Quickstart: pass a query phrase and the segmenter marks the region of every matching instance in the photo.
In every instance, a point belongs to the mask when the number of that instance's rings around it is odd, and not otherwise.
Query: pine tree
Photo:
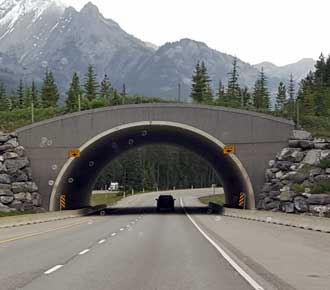
[[[22,109],[23,107],[24,109],[25,104],[24,87],[23,80],[20,80],[19,83],[16,93],[16,100],[17,98],[16,108]]]
[[[241,102],[240,93],[241,92],[239,82],[239,68],[237,63],[237,59],[236,56],[233,60],[232,66],[232,70],[227,74],[229,75],[227,89],[227,95],[228,101],[230,105],[236,107],[240,106]]]
[[[126,102],[127,94],[126,85],[124,82],[123,85],[121,94],[122,100],[122,104],[125,104]]]
[[[6,94],[6,90],[4,85],[0,80],[0,111],[6,111],[10,110],[10,103],[9,99]]]
[[[287,96],[286,86],[285,86],[283,82],[280,82],[278,87],[278,91],[276,97],[276,103],[275,107],[276,111],[281,112],[283,112],[284,107],[286,102]]]
[[[251,95],[249,91],[248,87],[243,87],[245,88],[241,89],[240,95],[241,95],[242,106],[246,108],[246,107],[250,107],[252,104]]]
[[[122,104],[122,100],[121,97],[115,89],[112,95],[110,100],[110,104],[108,104],[114,106],[116,105],[120,105]]]
[[[201,62],[197,62],[192,80],[192,85],[191,98],[192,98],[194,102],[199,103],[209,104],[213,102],[213,95],[211,85],[211,80],[209,77],[208,73],[207,68],[204,62],[200,63]]]
[[[195,69],[194,74],[192,78],[192,86],[191,97],[195,103],[202,103],[203,97],[203,84],[201,71],[200,62],[197,62]]]
[[[24,90],[24,107],[27,108],[31,107],[32,101],[32,91],[30,87],[26,86]]]
[[[105,99],[108,100],[110,99],[112,91],[112,86],[110,82],[109,78],[106,73],[104,76],[104,78],[101,83],[100,92],[100,97]]]
[[[223,84],[222,83],[221,79],[218,84],[218,88],[216,96],[217,96],[216,103],[218,105],[223,105],[224,103],[225,92],[225,88]]]
[[[267,80],[262,67],[259,77],[255,83],[253,95],[253,104],[256,109],[264,109],[269,110],[270,108],[270,98],[269,93],[267,87]]]
[[[45,73],[45,75],[41,91],[41,95],[42,105],[44,108],[51,107],[56,107],[59,99],[59,94],[58,89],[53,76],[53,73],[47,69]]]
[[[33,103],[33,105],[35,108],[39,108],[42,107],[42,100],[40,99],[40,95],[36,86],[35,81],[32,81],[31,88],[31,99]]]
[[[94,69],[93,65],[89,65],[88,67],[88,71],[85,77],[85,81],[84,88],[85,97],[90,101],[96,99],[97,97],[97,93],[99,86],[97,82],[97,76]]]
[[[73,75],[69,90],[67,94],[68,96],[66,100],[66,111],[69,112],[74,112],[79,110],[79,103],[81,107],[81,94],[82,94],[81,90],[79,77],[77,73],[75,72]]]

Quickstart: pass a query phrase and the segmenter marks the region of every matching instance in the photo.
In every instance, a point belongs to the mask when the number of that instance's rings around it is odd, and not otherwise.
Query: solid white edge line
[[[80,255],[83,255],[90,251],[90,249],[86,249],[82,251],[78,254]]]
[[[62,265],[57,265],[44,272],[44,274],[46,274],[47,275],[52,273],[58,270],[64,266]]]
[[[258,283],[244,270],[225,252],[222,248],[205,233],[198,225],[194,220],[186,211],[184,208],[184,206],[182,198],[180,198],[181,207],[184,209],[185,213],[189,219],[192,223],[197,229],[216,249],[227,261],[250,285],[256,290],[266,290]]]
[[[100,244],[101,244],[105,242],[107,240],[104,239],[102,240],[101,240],[97,243]]]

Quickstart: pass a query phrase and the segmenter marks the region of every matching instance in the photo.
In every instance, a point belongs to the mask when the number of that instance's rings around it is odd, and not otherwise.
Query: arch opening
[[[211,164],[218,174],[223,186],[225,194],[226,202],[229,206],[236,207],[238,206],[239,193],[244,192],[247,196],[247,208],[255,208],[255,200],[252,185],[249,177],[245,169],[239,160],[235,155],[223,155],[224,144],[220,141],[204,131],[179,123],[165,122],[142,122],[127,124],[111,129],[100,134],[91,139],[80,148],[81,152],[81,157],[75,159],[71,158],[66,162],[57,178],[56,182],[53,188],[50,201],[50,210],[58,210],[58,201],[60,194],[66,194],[67,198],[67,205],[69,209],[76,209],[88,206],[90,201],[90,197],[97,178],[104,168],[115,158],[129,150],[142,146],[153,144],[166,144],[180,146],[192,151],[199,155],[206,161]]]

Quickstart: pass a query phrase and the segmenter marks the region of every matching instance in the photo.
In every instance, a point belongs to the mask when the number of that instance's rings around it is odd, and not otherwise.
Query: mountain
[[[10,86],[20,78],[24,78],[26,82],[35,79],[38,83],[42,80],[45,68],[51,69],[62,92],[62,100],[70,82],[73,72],[77,71],[82,80],[89,64],[94,64],[100,81],[106,72],[115,87],[121,88],[124,82],[130,94],[134,93],[152,96],[158,96],[168,99],[176,99],[178,94],[178,84],[181,84],[182,98],[188,99],[191,85],[191,77],[197,61],[202,59],[207,66],[215,88],[220,79],[226,83],[234,57],[220,52],[210,48],[204,43],[188,39],[184,39],[158,47],[151,43],[140,40],[124,31],[117,23],[104,17],[95,5],[87,3],[80,12],[56,0],[0,0],[0,52],[5,62],[1,63],[0,76]],[[270,90],[275,91],[279,81],[287,78],[286,72],[292,71],[298,79],[307,74],[309,66],[297,65],[292,65],[284,70],[271,65],[264,65],[269,78]],[[257,76],[260,65],[253,66],[238,59],[238,64],[240,68],[240,84],[252,87]]]
[[[253,66],[259,70],[263,67],[265,73],[269,75],[276,76],[281,79],[288,79],[291,73],[292,73],[295,79],[299,80],[305,77],[309,71],[313,71],[316,61],[310,58],[305,58],[295,63],[283,66],[277,66],[272,63],[268,62],[263,62],[255,65]]]

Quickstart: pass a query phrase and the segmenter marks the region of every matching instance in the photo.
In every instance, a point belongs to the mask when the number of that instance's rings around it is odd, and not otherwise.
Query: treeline
[[[288,80],[289,86],[289,92],[290,96],[288,99],[286,87],[283,82],[279,83],[275,108],[272,107],[271,96],[268,86],[268,79],[262,67],[252,89],[249,88],[240,84],[240,69],[238,65],[237,58],[234,58],[231,71],[228,74],[228,81],[226,85],[220,80],[218,83],[215,93],[212,88],[212,81],[209,76],[207,68],[204,62],[197,62],[193,75],[192,80],[191,97],[194,102],[204,104],[237,108],[241,108],[269,113],[279,112],[284,113],[288,106],[294,101],[295,93],[295,85],[292,74]],[[293,112],[289,112],[292,114],[286,117],[293,117]]]
[[[133,189],[136,191],[149,190],[164,190],[176,188],[198,188],[209,187],[213,184],[221,184],[214,169],[199,156],[185,149],[167,145],[149,145],[128,152],[113,161],[104,171],[97,180],[95,187],[97,189],[103,189],[112,182],[118,182],[128,193]]]
[[[89,65],[88,70],[82,83],[77,72],[73,74],[69,89],[66,95],[64,107],[64,112],[68,113],[77,111],[109,106],[116,105],[157,102],[161,102],[160,98],[153,97],[153,98],[135,95],[133,97],[127,94],[125,82],[120,92],[113,87],[107,74],[105,74],[101,83],[98,83],[96,73],[93,65]],[[41,85],[39,89],[33,80],[31,84],[27,84],[21,79],[15,91],[7,92],[5,85],[0,79],[0,111],[11,111],[19,109],[42,108],[54,108],[59,107],[60,95],[59,90],[52,72],[47,68]]]

